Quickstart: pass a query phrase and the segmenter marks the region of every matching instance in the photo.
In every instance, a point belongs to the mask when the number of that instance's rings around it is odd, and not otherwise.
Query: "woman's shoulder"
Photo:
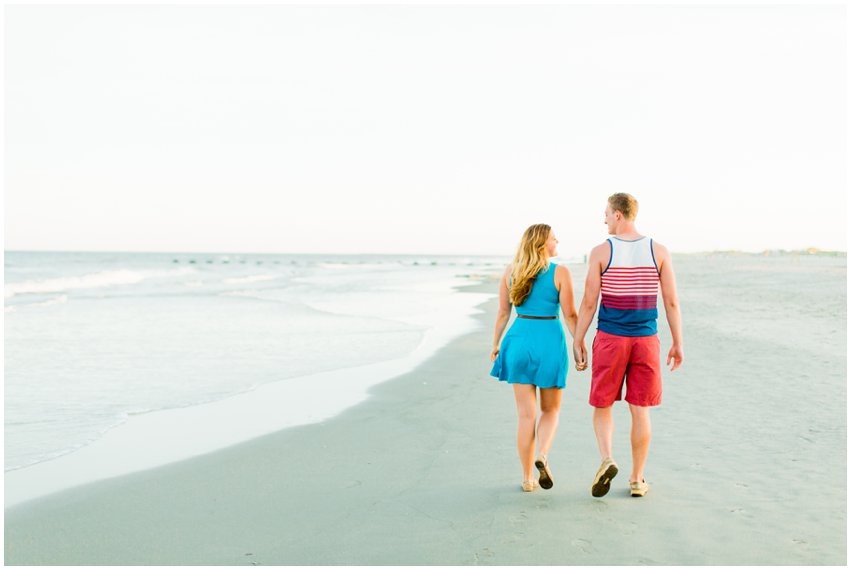
[[[551,263],[554,265],[554,269],[556,278],[570,278],[570,272],[567,266],[559,263]]]

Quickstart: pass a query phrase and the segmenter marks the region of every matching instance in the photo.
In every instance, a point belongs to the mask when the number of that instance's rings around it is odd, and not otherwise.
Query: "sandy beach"
[[[203,456],[65,491],[5,509],[5,564],[178,565],[620,565],[624,564],[777,565],[846,564],[846,412],[844,316],[833,316],[835,333],[794,350],[714,321],[689,317],[701,291],[682,288],[687,364],[674,374],[664,372],[664,404],[653,412],[654,438],[646,471],[651,493],[640,499],[628,496],[629,439],[627,407],[616,404],[615,457],[623,468],[606,498],[593,499],[588,489],[599,462],[587,401],[590,373],[569,372],[559,431],[550,457],[555,483],[553,490],[522,494],[515,445],[515,410],[510,387],[489,377],[489,350],[496,300],[481,304],[481,328],[452,342],[415,370],[371,389],[368,400],[321,423],[290,428]],[[659,327],[665,352],[669,337],[662,316]],[[495,283],[483,283],[467,290],[494,292]]]

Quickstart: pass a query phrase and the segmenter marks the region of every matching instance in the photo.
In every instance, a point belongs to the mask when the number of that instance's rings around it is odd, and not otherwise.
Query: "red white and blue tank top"
[[[660,278],[652,246],[652,239],[645,237],[635,240],[624,240],[614,237],[607,240],[610,246],[610,262],[601,275],[601,302],[598,317],[598,329],[611,334],[623,336],[649,336],[657,333],[657,321],[658,315],[657,302]]]

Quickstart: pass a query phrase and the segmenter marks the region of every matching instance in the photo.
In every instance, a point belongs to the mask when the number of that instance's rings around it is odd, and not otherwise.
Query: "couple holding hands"
[[[523,472],[522,490],[528,492],[554,486],[547,456],[555,436],[568,367],[568,354],[563,327],[557,316],[560,307],[572,337],[575,368],[581,372],[589,366],[585,337],[599,302],[598,329],[592,344],[592,374],[589,403],[594,408],[593,425],[602,461],[590,488],[594,497],[604,497],[619,469],[612,457],[613,423],[611,409],[615,400],[622,400],[623,384],[632,418],[632,470],[629,482],[630,496],[644,496],[649,489],[643,474],[651,437],[650,408],[661,403],[662,386],[659,339],[657,335],[657,298],[660,288],[673,341],[666,360],[673,372],[683,361],[681,317],[670,253],[664,246],[637,232],[634,224],[639,204],[633,196],[620,192],[609,197],[604,219],[611,237],[591,251],[583,298],[577,313],[569,269],[548,260],[555,255],[558,242],[550,226],[538,223],[525,230],[513,262],[506,269],[499,286],[499,306],[495,328],[491,375],[513,385],[518,415],[517,445]],[[502,338],[513,306],[517,309],[517,319]],[[532,476],[535,468],[540,472],[537,480]],[[538,420],[538,391],[541,415]]]

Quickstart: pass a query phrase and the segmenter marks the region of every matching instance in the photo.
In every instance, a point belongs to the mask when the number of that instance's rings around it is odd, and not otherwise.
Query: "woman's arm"
[[[500,279],[499,292],[499,306],[496,318],[492,351],[491,356],[491,361],[494,362],[500,350],[500,342],[511,313],[511,305],[509,299],[509,292],[508,283],[511,271],[511,266],[509,265]]]

